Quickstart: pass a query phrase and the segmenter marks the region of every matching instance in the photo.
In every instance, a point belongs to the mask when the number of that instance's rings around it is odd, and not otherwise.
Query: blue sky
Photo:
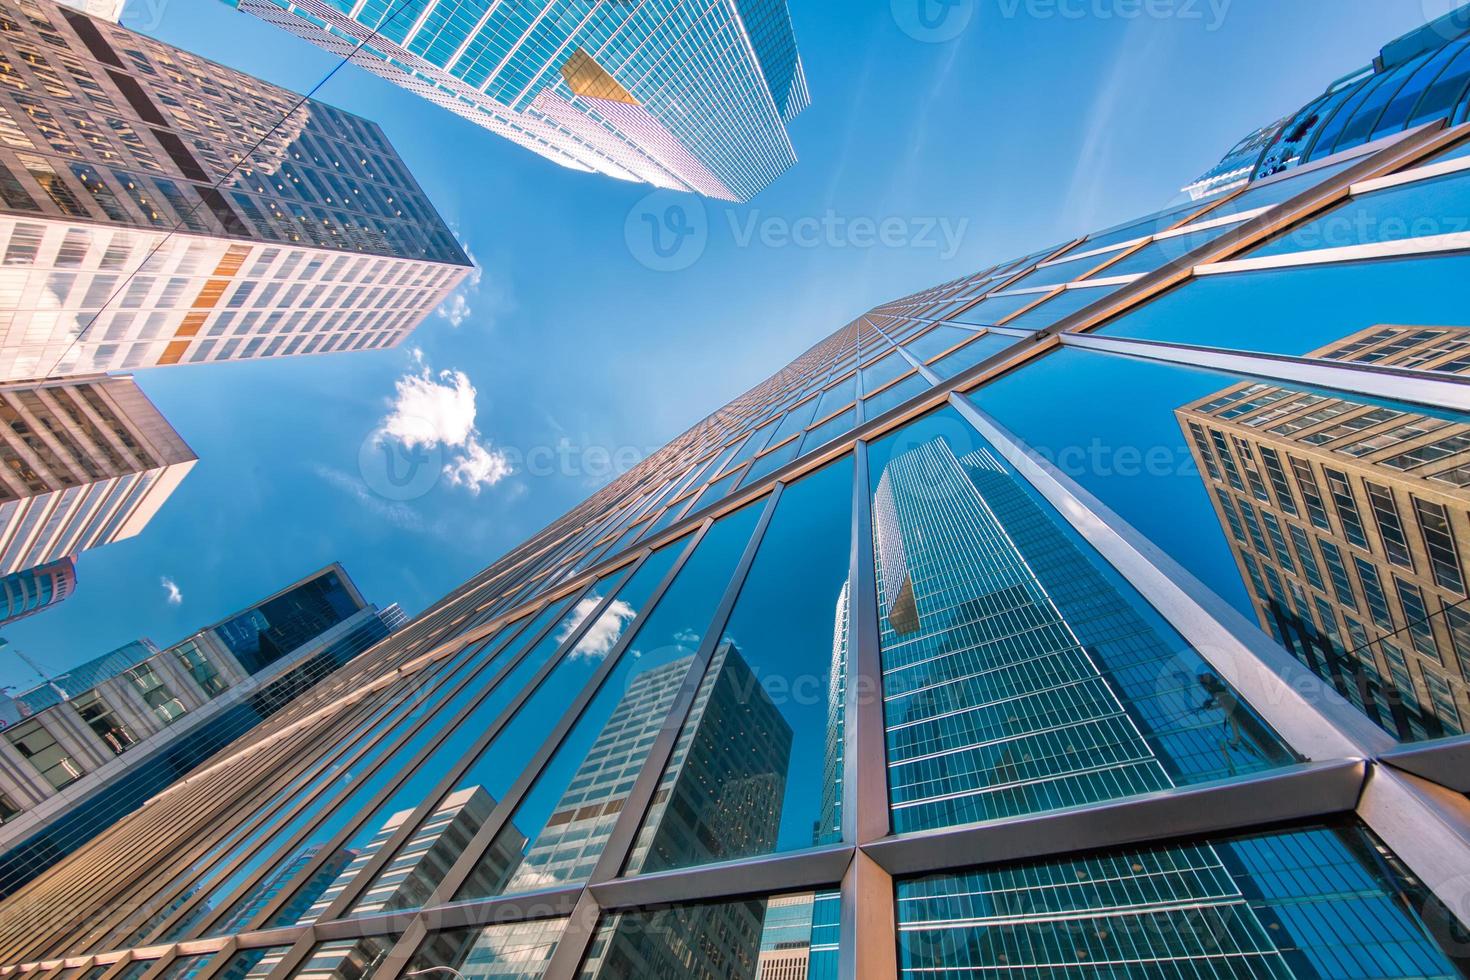
[[[81,556],[79,592],[58,608],[6,629],[7,639],[56,672],[142,636],[166,645],[335,559],[341,561],[370,600],[416,613],[610,479],[612,463],[650,451],[866,309],[894,297],[1158,207],[1250,130],[1302,104],[1333,79],[1366,63],[1385,41],[1456,5],[1444,0],[953,0],[936,38],[915,15],[920,0],[790,0],[814,103],[790,128],[801,162],[748,205],[693,204],[707,231],[702,253],[681,252],[676,272],[657,268],[635,235],[651,189],[564,170],[352,67],[337,73],[317,97],[377,121],[485,271],[459,324],[435,316],[398,350],[144,372],[138,381],[202,459],[143,535]],[[463,422],[473,388],[475,442],[512,462],[511,475],[473,488],[442,480],[407,500],[382,495],[372,443],[400,388],[428,371],[445,408]],[[334,67],[327,54],[213,0],[130,0],[123,24],[301,92]],[[11,654],[0,655],[0,683],[28,687],[38,678]],[[870,242],[861,222],[898,218],[901,236]],[[822,229],[813,241],[782,231]]]

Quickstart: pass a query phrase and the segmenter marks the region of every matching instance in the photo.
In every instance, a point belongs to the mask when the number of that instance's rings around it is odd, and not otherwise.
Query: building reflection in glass
[[[1379,725],[1405,741],[1461,734],[1470,704],[1470,615],[1462,556],[1470,527],[1470,426],[1454,417],[1277,384],[1243,381],[1178,408],[1177,416],[1260,622],[1278,641]],[[1470,328],[1386,326],[1364,329],[1308,356],[1391,367],[1470,373]]]
[[[879,584],[890,795],[894,831],[906,832],[1061,808],[1252,772],[1291,761],[1289,753],[1250,709],[1110,570],[1100,563],[966,425],[946,411],[932,415],[875,446],[873,520]]]

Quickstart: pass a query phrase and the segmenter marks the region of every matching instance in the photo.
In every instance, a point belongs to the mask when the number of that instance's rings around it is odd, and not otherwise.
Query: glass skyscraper
[[[7,0],[0,8],[0,347],[0,380],[66,377],[145,367],[389,347],[406,337],[470,273],[470,262],[376,124],[296,94],[49,0]]]
[[[1427,96],[1456,77],[1470,38],[1452,19],[1384,48],[1375,120],[1271,167],[1199,187],[1150,214],[1003,261],[867,311],[613,481],[197,772],[18,890],[0,908],[3,975],[77,977],[488,977],[562,980],[888,978],[1441,978],[1470,976],[1470,736],[1464,735],[1470,667],[1470,393],[1470,256],[1452,224],[1470,202],[1470,97]],[[1230,157],[1265,159],[1296,123],[1254,133]]]
[[[786,0],[652,0],[638,3],[561,0],[510,3],[483,0],[225,0],[240,9],[299,36],[544,157],[569,168],[727,200],[747,200],[797,162],[786,126],[810,101]]]

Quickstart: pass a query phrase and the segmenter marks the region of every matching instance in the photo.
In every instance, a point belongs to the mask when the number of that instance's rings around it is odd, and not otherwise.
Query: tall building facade
[[[49,563],[9,574],[0,579],[0,626],[5,626],[61,602],[73,592],[76,586],[75,563],[69,558],[63,558]]]
[[[1464,238],[1443,230],[1470,195],[1470,130],[1452,103],[1436,119],[975,270],[862,313],[495,562],[390,639],[321,682],[309,705],[271,718],[200,771],[59,861],[0,905],[0,968],[15,976],[100,972],[285,978],[431,975],[603,980],[788,977],[1465,977],[1470,885],[1470,739],[1455,725],[1467,663],[1465,550],[1470,539],[1470,405],[1460,364],[1470,323]],[[393,889],[431,838],[433,882],[393,911],[362,915],[363,897]],[[471,787],[484,790],[489,814],[440,851],[441,805]],[[379,851],[320,895],[322,861],[379,835]],[[274,897],[223,930],[224,909],[264,886]],[[1462,39],[1444,35],[1425,60],[1454,61]],[[65,769],[53,745],[36,739],[32,757]]]
[[[394,606],[382,611],[365,600],[340,565],[332,565],[235,615],[162,650],[147,640],[134,641],[0,702],[0,803],[6,815],[0,829],[0,889],[10,892],[38,873],[310,691],[319,680],[387,637],[400,622]],[[261,642],[241,648],[242,622],[251,623],[257,635],[286,641],[272,658],[254,655]]]
[[[0,574],[11,574],[66,559],[88,549],[133,536],[143,529],[198,459],[130,377],[98,377],[0,387],[0,458]]]
[[[7,0],[0,48],[0,238],[5,268],[0,274],[0,379],[33,379],[178,364],[381,348],[396,345],[439,305],[471,269],[467,257],[375,124],[267,83],[48,0]]]
[[[240,9],[295,34],[548,159],[569,168],[727,200],[747,200],[795,163],[796,155],[786,127],[810,102],[786,0],[720,0],[714,4],[675,0],[631,4],[562,0],[515,4],[416,0],[401,4],[355,3],[344,0],[225,0]]]

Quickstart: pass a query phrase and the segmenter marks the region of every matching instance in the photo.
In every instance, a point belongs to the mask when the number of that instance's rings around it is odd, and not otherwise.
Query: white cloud
[[[159,581],[165,592],[166,601],[169,605],[176,606],[181,605],[183,600],[182,592],[177,584],[171,577],[163,576]]]
[[[488,327],[493,327],[498,318],[514,309],[514,304],[508,284],[498,277],[486,277],[483,269],[466,243],[461,242],[461,246],[473,265],[473,269],[457,290],[446,299],[437,310],[438,315],[456,329],[464,325],[479,310],[479,321]]]
[[[637,613],[632,606],[621,600],[614,600],[582,637],[570,653],[573,659],[601,660],[609,654],[620,638],[624,629]],[[589,596],[579,601],[573,612],[572,618],[558,631],[557,640],[562,641],[571,636],[576,630],[595,610],[602,600],[596,596]]]
[[[514,472],[509,457],[490,446],[477,429],[476,390],[466,374],[459,370],[432,371],[420,350],[412,351],[416,369],[397,379],[389,413],[380,423],[375,438],[393,440],[408,449],[446,449],[451,451],[443,467],[443,474],[451,486],[462,487],[477,495],[484,487],[492,487]]]
[[[468,320],[472,312],[466,293],[462,290],[454,293],[437,310],[438,315],[449,322],[452,327],[459,328]]]

